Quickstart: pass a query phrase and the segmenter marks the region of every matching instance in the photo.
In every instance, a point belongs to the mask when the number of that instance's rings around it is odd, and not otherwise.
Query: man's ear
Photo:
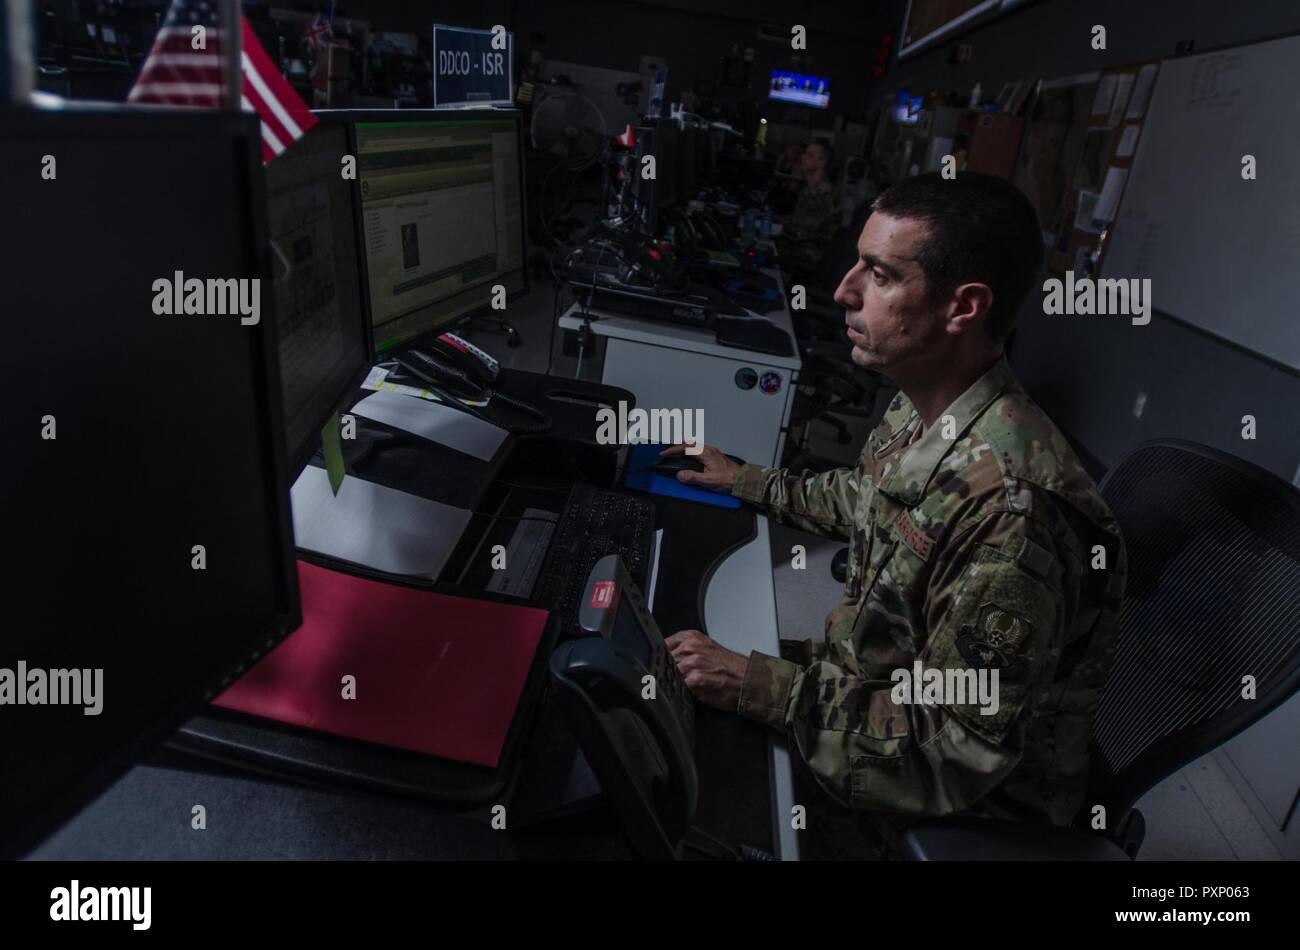
[[[987,320],[993,301],[993,292],[988,285],[981,283],[966,283],[958,286],[954,291],[950,303],[946,331],[956,334],[968,332],[977,326],[982,326]]]

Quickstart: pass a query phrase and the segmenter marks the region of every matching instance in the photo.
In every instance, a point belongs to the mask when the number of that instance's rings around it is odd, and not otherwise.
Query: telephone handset
[[[662,637],[639,592],[617,555],[608,555],[593,568],[579,610],[579,624],[590,636],[565,643],[551,656],[550,673],[559,706],[634,851],[642,858],[661,860],[680,858],[680,843],[690,827],[698,799],[698,779],[693,756],[694,711],[692,698],[681,681]]]
[[[549,430],[552,423],[550,417],[534,407],[494,390],[492,385],[500,373],[500,364],[489,355],[454,333],[447,332],[426,343],[419,349],[409,349],[397,355],[396,360],[402,367],[426,383],[431,390],[457,401],[467,412],[512,432],[536,434]],[[531,424],[509,424],[483,414],[467,402],[490,403],[494,400],[532,417],[538,421]]]

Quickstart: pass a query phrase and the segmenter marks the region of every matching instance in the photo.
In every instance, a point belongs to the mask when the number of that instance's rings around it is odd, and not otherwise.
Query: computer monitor
[[[291,476],[301,471],[318,447],[320,429],[356,390],[372,363],[372,335],[364,297],[356,203],[356,181],[343,178],[343,158],[350,154],[348,124],[327,116],[266,167],[273,286],[278,329],[287,457]]]
[[[0,351],[0,394],[15,428],[0,475],[4,503],[5,623],[0,645],[0,855],[21,854],[167,735],[300,622],[289,510],[259,122],[255,115],[202,111],[0,110],[0,179],[15,185],[6,189],[5,304],[12,339]]]
[[[387,351],[409,344],[493,303],[495,285],[504,286],[506,301],[528,290],[524,251],[525,219],[520,114],[509,110],[390,110],[351,112],[350,121],[358,169],[369,310],[376,351]]]
[[[648,119],[647,125],[638,129],[637,193],[645,224],[652,234],[657,236],[663,227],[662,212],[678,204],[679,143],[680,129],[674,120],[666,118]],[[642,159],[649,154],[654,156],[655,177],[649,180],[642,175]]]

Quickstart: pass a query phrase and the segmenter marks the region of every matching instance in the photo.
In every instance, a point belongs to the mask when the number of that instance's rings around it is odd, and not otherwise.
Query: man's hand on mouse
[[[677,478],[680,482],[716,491],[730,493],[735,476],[739,466],[716,447],[704,445],[699,455],[687,456],[697,460],[703,467],[703,471],[697,472],[684,470],[677,473]],[[665,448],[660,454],[661,457],[670,457],[685,454],[687,446],[683,443]]]
[[[698,630],[690,629],[677,632],[665,640],[685,685],[700,702],[727,711],[736,711],[748,663],[748,658],[723,647]]]

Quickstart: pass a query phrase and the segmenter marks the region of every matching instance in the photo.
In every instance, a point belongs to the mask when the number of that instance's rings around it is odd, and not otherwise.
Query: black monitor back
[[[654,155],[655,178],[651,179],[640,179],[641,202],[646,207],[647,223],[653,233],[657,235],[665,228],[662,212],[677,205],[680,130],[674,120],[665,118],[648,119],[646,125],[641,131],[641,155]]]
[[[77,670],[102,670],[99,714],[86,716],[84,706],[0,704],[0,854],[21,854],[294,628],[300,620],[289,514],[258,123],[255,116],[197,112],[0,112],[0,192],[7,223],[3,252],[8,340],[0,350],[0,387],[12,429],[0,479],[5,561],[0,676],[27,669],[26,699],[35,700],[30,671]],[[260,280],[260,318],[248,326],[236,315],[156,315],[155,280],[189,277]]]
[[[339,409],[347,408],[373,362],[373,339],[361,259],[362,238],[357,180],[343,178],[343,157],[356,154],[350,143],[348,124],[335,113],[317,113],[321,120],[266,167],[266,174],[274,290],[287,455],[291,479],[299,473],[321,446],[321,430]]]
[[[677,201],[683,206],[696,198],[699,188],[700,145],[703,140],[705,133],[695,127],[691,126],[681,130],[679,138],[679,169],[677,177]]]

